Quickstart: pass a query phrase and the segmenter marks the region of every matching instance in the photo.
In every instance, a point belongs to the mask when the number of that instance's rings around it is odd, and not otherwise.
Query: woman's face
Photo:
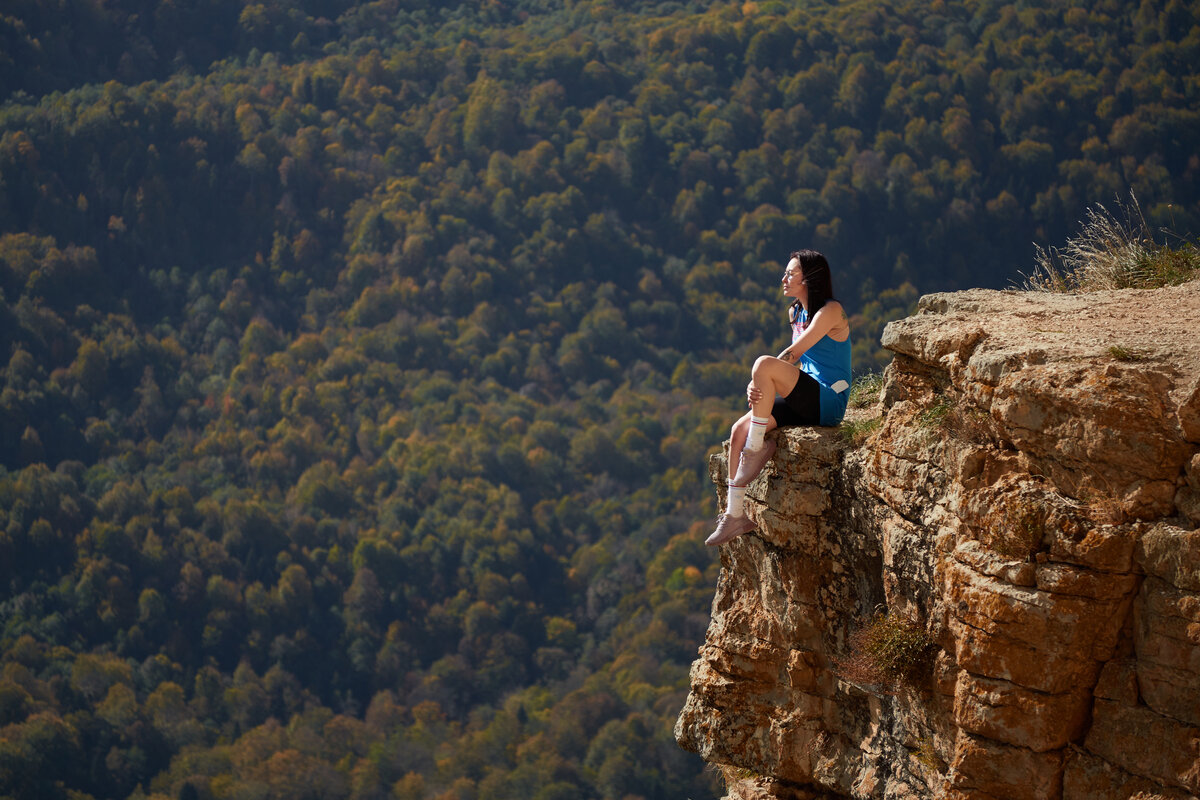
[[[782,289],[784,296],[793,297],[799,300],[803,306],[807,301],[808,290],[803,278],[799,261],[793,258],[789,261],[782,279]]]

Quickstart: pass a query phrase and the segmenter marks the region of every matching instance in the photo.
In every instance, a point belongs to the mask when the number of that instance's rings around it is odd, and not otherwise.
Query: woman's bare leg
[[[758,474],[773,454],[776,446],[774,440],[764,442],[760,448],[752,451],[745,449],[752,423],[750,413],[738,420],[731,432],[730,453],[728,466],[731,486],[735,484],[744,488]],[[764,436],[777,427],[777,422],[773,415],[768,415],[766,423],[762,428]]]
[[[745,516],[744,501],[746,484],[734,485],[734,477],[739,470],[742,452],[749,431],[751,414],[747,413],[737,420],[731,428],[728,470],[729,479],[725,513],[719,516],[716,529],[706,540],[705,545],[716,546],[744,533],[754,529],[755,525]],[[768,432],[777,426],[775,418],[770,415],[766,429]]]
[[[772,356],[763,356],[757,359],[752,370],[752,381],[759,390],[760,394],[752,409],[753,414],[761,418],[770,416],[776,395],[786,397],[794,389],[799,377],[800,370],[792,364]],[[771,425],[768,430],[775,426]]]
[[[735,422],[731,428],[730,437],[730,461],[733,467],[733,471],[736,471],[736,459],[744,446],[749,430],[751,414],[748,412]]]
[[[717,528],[706,540],[706,545],[715,546],[730,540],[754,528],[754,524],[745,517],[743,505],[746,485],[759,471],[773,452],[774,443],[751,453],[751,460],[745,462],[747,476],[743,477],[743,450],[750,431],[751,417],[767,418],[764,433],[777,428],[777,421],[771,413],[776,395],[787,396],[795,386],[799,376],[798,368],[777,358],[764,356],[757,360],[752,371],[752,381],[759,392],[758,400],[753,405],[751,412],[738,419],[731,428],[728,472],[730,476],[725,514],[719,516]]]
[[[748,412],[736,421],[731,428],[730,437],[730,446],[729,450],[731,465],[736,472],[736,459],[742,451],[749,433],[751,414]],[[765,430],[766,434],[779,426],[773,415],[769,415]]]

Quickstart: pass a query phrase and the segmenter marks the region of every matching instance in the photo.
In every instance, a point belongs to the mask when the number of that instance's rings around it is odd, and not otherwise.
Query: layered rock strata
[[[797,800],[832,797],[1111,800],[1196,797],[1200,788],[1200,333],[1200,286],[1068,296],[980,290],[923,297],[915,316],[888,325],[883,343],[896,353],[875,403],[851,413],[854,428],[781,430],[777,454],[750,488],[748,506],[759,530],[726,544],[707,637],[692,668],[690,695],[675,727],[678,742],[724,770],[731,798]],[[903,682],[878,672],[856,633],[883,615],[915,625],[929,642]],[[724,454],[711,461],[712,480],[723,488],[727,469]]]

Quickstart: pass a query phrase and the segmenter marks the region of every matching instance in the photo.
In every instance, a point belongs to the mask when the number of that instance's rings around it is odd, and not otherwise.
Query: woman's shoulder
[[[838,342],[844,342],[849,338],[850,330],[848,317],[841,303],[833,299],[827,301],[818,313],[827,315],[830,319],[826,335]]]
[[[840,302],[833,299],[828,299],[817,313],[836,318],[845,318],[846,314],[844,308]]]

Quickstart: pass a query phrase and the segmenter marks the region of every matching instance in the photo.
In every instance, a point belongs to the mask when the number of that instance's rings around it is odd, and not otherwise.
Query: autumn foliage
[[[195,0],[157,3],[16,0],[0,13],[0,631],[0,794],[15,798],[673,798],[714,794],[713,777],[671,740],[719,566],[702,542],[715,507],[704,459],[724,438],[752,359],[785,341],[777,283],[788,250],[811,245],[829,254],[839,295],[854,316],[856,370],[879,367],[881,325],[911,309],[919,291],[1013,282],[1041,242],[1064,241],[1089,204],[1135,190],[1150,226],[1200,229],[1196,143],[1200,16],[1193,2],[822,2],[486,3]]]

